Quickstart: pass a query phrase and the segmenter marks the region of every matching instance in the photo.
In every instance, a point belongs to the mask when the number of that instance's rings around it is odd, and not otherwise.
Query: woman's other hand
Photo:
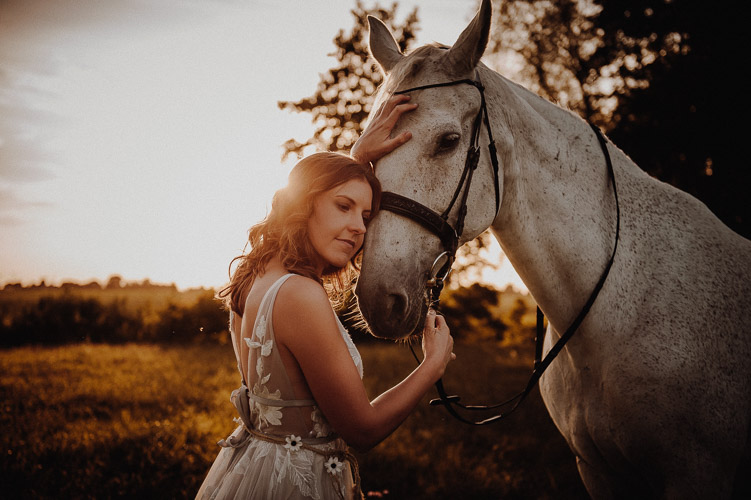
[[[431,367],[436,370],[439,378],[443,375],[446,365],[457,357],[453,352],[453,346],[454,342],[447,324],[443,316],[430,309],[425,322],[422,339],[422,348],[424,356],[423,363],[429,363]]]
[[[370,162],[374,162],[408,141],[412,136],[410,132],[406,131],[393,138],[391,136],[392,131],[402,114],[414,110],[418,105],[409,103],[410,96],[402,94],[393,96],[381,105],[364,131],[351,150],[351,156],[359,163],[365,164]]]

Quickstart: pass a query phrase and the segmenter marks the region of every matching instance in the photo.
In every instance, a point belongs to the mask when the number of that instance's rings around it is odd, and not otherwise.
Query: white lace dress
[[[296,398],[276,347],[271,320],[276,295],[282,284],[293,274],[287,274],[273,284],[262,299],[251,334],[246,337],[243,330],[238,340],[230,314],[230,331],[239,368],[242,375],[239,341],[248,345],[248,380],[232,393],[231,400],[239,412],[238,426],[229,438],[218,442],[223,448],[215,460],[196,497],[202,499],[352,499],[354,484],[346,443],[332,432],[314,400],[301,400]],[[337,319],[340,331],[361,376],[363,372],[361,357],[347,332]]]

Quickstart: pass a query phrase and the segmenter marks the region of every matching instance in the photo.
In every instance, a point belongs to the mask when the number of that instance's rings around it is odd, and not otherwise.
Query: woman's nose
[[[366,227],[364,222],[361,216],[354,216],[350,224],[350,227],[353,232],[360,234],[364,234],[366,231]]]

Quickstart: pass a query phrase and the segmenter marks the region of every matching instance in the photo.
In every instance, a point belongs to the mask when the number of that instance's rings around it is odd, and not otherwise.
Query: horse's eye
[[[447,133],[443,135],[439,138],[438,145],[438,152],[444,152],[452,149],[456,147],[460,138],[460,134],[451,132],[453,133]]]

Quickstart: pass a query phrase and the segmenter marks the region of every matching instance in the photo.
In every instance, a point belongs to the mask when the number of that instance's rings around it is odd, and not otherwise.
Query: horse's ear
[[[448,66],[453,69],[456,74],[464,74],[473,70],[480,60],[488,43],[491,20],[491,0],[483,0],[480,8],[476,15],[469,25],[461,34],[453,46],[446,55]]]
[[[369,28],[369,49],[371,54],[379,64],[385,74],[388,74],[391,70],[404,56],[401,52],[397,43],[387,26],[380,20],[372,16],[368,16]]]

